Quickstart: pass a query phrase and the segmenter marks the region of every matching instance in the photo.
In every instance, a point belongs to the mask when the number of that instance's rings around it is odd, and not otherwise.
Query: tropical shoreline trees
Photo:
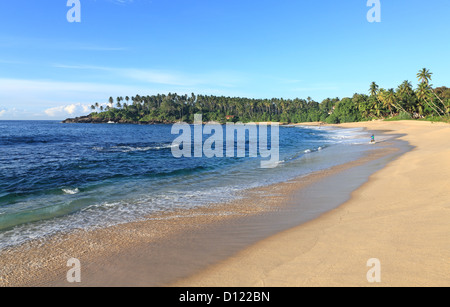
[[[94,112],[88,116],[94,121],[111,121],[127,123],[165,123],[181,121],[193,122],[195,113],[202,113],[204,120],[224,123],[229,120],[247,122],[265,122],[269,121],[291,123],[320,121],[330,123],[337,123],[399,117],[404,119],[413,118],[433,118],[437,117],[448,120],[450,113],[450,89],[446,87],[439,87],[434,90],[430,83],[432,74],[428,69],[423,68],[416,75],[419,82],[415,90],[410,81],[406,80],[396,88],[385,89],[380,87],[375,81],[371,83],[368,90],[369,95],[356,93],[352,97],[338,98],[328,98],[319,103],[311,98],[303,99],[298,98],[292,99],[275,98],[267,99],[259,99],[205,95],[191,93],[191,95],[173,93],[142,96],[141,95],[117,97],[115,108],[113,96],[109,98],[106,104],[96,103],[90,107]]]

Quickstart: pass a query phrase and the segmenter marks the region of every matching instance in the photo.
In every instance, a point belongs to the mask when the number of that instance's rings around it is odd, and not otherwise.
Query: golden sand
[[[231,258],[201,273],[174,284],[178,286],[400,286],[450,286],[450,124],[413,121],[387,122],[377,121],[339,125],[345,127],[365,127],[371,130],[388,130],[392,133],[405,134],[402,138],[415,146],[413,150],[403,155],[373,175],[368,182],[354,192],[350,201],[310,222],[271,237],[248,248]],[[378,258],[381,282],[369,283],[367,274],[374,266],[368,266],[368,259]]]
[[[79,286],[156,286],[163,285],[176,280],[183,276],[189,276],[206,267],[207,261],[215,263],[231,255],[238,250],[260,239],[260,226],[256,226],[250,230],[241,230],[249,225],[247,217],[258,217],[271,216],[283,208],[292,195],[300,190],[325,178],[386,155],[389,150],[375,150],[369,155],[357,160],[282,183],[245,191],[240,200],[224,204],[216,204],[206,207],[162,213],[149,216],[146,220],[88,231],[82,230],[54,236],[44,240],[34,241],[6,250],[0,251],[0,286],[73,286],[66,281],[67,259],[78,258],[82,266],[82,282]],[[200,242],[196,247],[186,246],[185,241],[202,240],[202,235],[211,242]],[[224,237],[221,232],[236,229],[238,238],[232,236]],[[263,226],[272,232],[269,218]],[[216,250],[222,245],[225,252]],[[221,228],[214,228],[215,225],[225,225]],[[196,251],[195,248],[202,248],[204,251]],[[216,253],[215,258],[207,255]]]

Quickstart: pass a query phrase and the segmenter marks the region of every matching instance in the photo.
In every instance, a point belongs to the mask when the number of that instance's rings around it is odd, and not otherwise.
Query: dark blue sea
[[[243,190],[280,182],[357,159],[369,150],[369,134],[361,129],[347,129],[324,127],[280,126],[279,131],[280,164],[273,168],[260,168],[260,157],[187,158],[175,158],[172,153],[173,141],[178,135],[171,134],[172,125],[71,124],[63,124],[57,121],[0,121],[0,248],[16,245],[31,239],[43,238],[59,232],[108,226],[143,219],[156,212],[175,210],[231,201],[239,196]]]

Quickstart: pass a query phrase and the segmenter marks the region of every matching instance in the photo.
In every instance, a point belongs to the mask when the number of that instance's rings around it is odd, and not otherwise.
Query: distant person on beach
[[[375,138],[374,134],[372,134],[371,139],[370,143],[371,141],[371,143],[375,143]]]

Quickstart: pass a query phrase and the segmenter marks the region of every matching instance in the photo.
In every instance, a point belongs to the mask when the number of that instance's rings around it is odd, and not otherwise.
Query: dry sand
[[[402,139],[408,141],[414,148],[371,176],[369,181],[354,192],[348,202],[312,221],[263,240],[232,257],[190,278],[177,282],[175,286],[359,286],[450,286],[450,124],[413,121],[386,122],[377,121],[339,125],[345,127],[365,127],[371,130],[387,130],[391,133],[404,134]],[[368,283],[367,274],[372,267],[367,266],[368,260],[374,258],[379,259],[381,283]]]

